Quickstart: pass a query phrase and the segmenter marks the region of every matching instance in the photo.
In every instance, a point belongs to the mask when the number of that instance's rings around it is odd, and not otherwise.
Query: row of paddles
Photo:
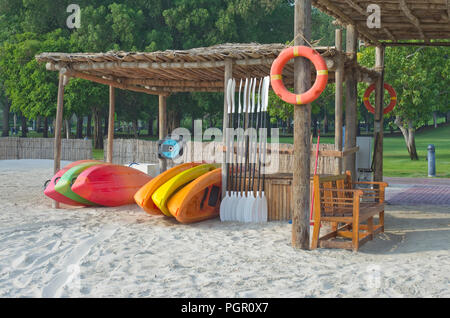
[[[220,207],[220,220],[225,221],[232,221],[254,223],[263,223],[268,221],[268,206],[265,191],[265,166],[267,146],[267,130],[266,123],[270,81],[270,77],[240,80],[238,94],[236,88],[237,83],[235,79],[230,79],[227,84],[226,97],[228,108],[228,125],[225,136],[226,144],[226,178],[227,190]],[[236,94],[238,99],[236,103]]]

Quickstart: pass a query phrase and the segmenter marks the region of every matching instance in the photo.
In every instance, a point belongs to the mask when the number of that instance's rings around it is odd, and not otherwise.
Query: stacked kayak
[[[156,177],[139,190],[134,196],[136,203],[140,206],[148,213],[154,215],[163,214],[170,217],[175,217],[180,223],[190,223],[197,222],[216,217],[219,215],[219,211],[221,199],[221,183],[222,181],[221,170],[212,164],[205,164],[185,163],[169,170]]]
[[[118,165],[107,164],[100,161],[88,160],[82,160],[70,164],[59,171],[50,181],[46,187],[44,194],[56,201],[65,204],[75,206],[119,206],[134,203],[134,195],[140,188],[151,180],[151,177],[135,169]]]

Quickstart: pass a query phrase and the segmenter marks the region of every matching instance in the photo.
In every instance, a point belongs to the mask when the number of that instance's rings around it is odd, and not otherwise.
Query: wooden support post
[[[107,161],[108,163],[112,163],[113,157],[113,153],[114,131],[115,109],[115,88],[111,86],[109,88],[109,96],[110,100],[109,111],[109,119],[108,134],[107,155]]]
[[[61,160],[61,132],[63,120],[63,115],[64,93],[64,88],[66,79],[65,78],[65,71],[61,70],[59,74],[59,80],[57,102],[57,109],[55,121],[55,125],[54,148],[54,175],[60,170],[61,166],[60,162]],[[53,201],[53,208],[58,209],[60,206],[59,202]]]
[[[311,104],[306,105],[298,105],[294,106],[294,149],[293,176],[293,188],[292,244],[293,248],[306,249],[310,248],[309,238],[310,222],[310,161],[311,144],[310,140],[311,132]],[[294,29],[295,45],[308,45],[304,39],[310,42],[311,36],[311,0],[297,0],[295,6],[295,24]],[[307,60],[303,58],[296,58],[294,64],[294,91],[298,94],[305,92],[311,87],[311,63]]]
[[[163,95],[159,95],[159,138],[160,140],[164,139],[167,135],[168,134],[167,125],[167,96]],[[165,159],[160,159],[160,171],[161,173],[167,170],[167,160]]]
[[[223,146],[227,145],[227,137],[226,133],[229,125],[228,116],[228,112],[227,93],[226,95],[227,90],[228,80],[233,78],[233,63],[232,59],[226,59],[225,62],[224,85],[224,102],[223,125]],[[222,162],[222,198],[224,198],[226,194],[228,175],[226,160],[227,156],[224,154]]]
[[[356,137],[358,120],[357,119],[357,79],[355,71],[350,71],[346,78],[346,112],[345,121],[346,125],[345,134],[345,145],[344,150],[356,147]],[[358,42],[358,37],[355,25],[347,25],[346,46],[346,51],[350,54],[352,59],[356,62],[356,57]],[[351,171],[352,178],[356,178],[356,153],[344,157],[344,162],[345,170]]]
[[[335,72],[335,83],[336,87],[335,92],[335,150],[339,151],[343,151],[343,92],[344,70],[344,61],[342,57],[341,57],[338,62],[337,68]],[[335,38],[335,45],[337,50],[343,52],[342,33],[342,29],[336,29]],[[337,158],[337,171],[334,172],[337,174],[341,174],[343,169],[343,162],[342,158]]]
[[[375,59],[376,57],[375,66],[376,70],[381,74],[376,81],[375,100],[374,128],[374,165],[373,163],[374,171],[374,181],[383,181],[383,121],[384,99],[384,54],[385,50],[384,47],[378,46],[376,48],[376,52]]]

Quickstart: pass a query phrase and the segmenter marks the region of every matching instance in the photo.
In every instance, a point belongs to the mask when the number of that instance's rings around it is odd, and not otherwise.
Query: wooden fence
[[[0,139],[0,160],[34,159],[54,159],[54,139],[48,138],[27,138],[5,137]],[[73,161],[88,159],[92,159],[92,141],[88,140],[74,139],[62,139],[62,147],[61,160]]]
[[[152,141],[129,139],[115,139],[114,144],[113,163],[120,164],[125,164],[134,162],[143,163],[158,163],[158,142]],[[222,143],[216,142],[203,143],[195,142],[188,142],[184,150],[183,156],[175,161],[168,161],[168,167],[185,162],[201,161],[222,163]],[[280,144],[278,149],[283,150],[276,156],[268,153],[267,158],[268,166],[266,170],[267,174],[282,173],[292,173],[294,168],[293,163],[293,156],[290,152],[294,149],[292,144]],[[319,157],[318,166],[318,174],[335,174],[337,165],[337,158],[333,157]],[[319,148],[320,151],[327,150],[333,150],[336,148],[331,144],[322,144]],[[311,153],[311,173],[314,173],[315,155],[314,150]],[[107,154],[105,150],[104,158],[106,159]]]

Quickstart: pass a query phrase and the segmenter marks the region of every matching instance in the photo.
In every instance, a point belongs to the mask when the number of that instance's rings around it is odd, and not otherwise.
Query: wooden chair
[[[317,247],[332,248],[342,248],[357,251],[361,245],[370,240],[378,233],[384,232],[384,202],[385,188],[389,185],[384,182],[352,182],[351,174],[348,171],[346,174],[334,176],[323,176],[315,175],[313,181],[313,189],[315,198],[314,203],[314,225],[311,249],[316,249]],[[320,237],[321,222],[330,222],[332,225],[332,232]],[[379,219],[378,224],[374,225],[374,216],[378,215]]]

